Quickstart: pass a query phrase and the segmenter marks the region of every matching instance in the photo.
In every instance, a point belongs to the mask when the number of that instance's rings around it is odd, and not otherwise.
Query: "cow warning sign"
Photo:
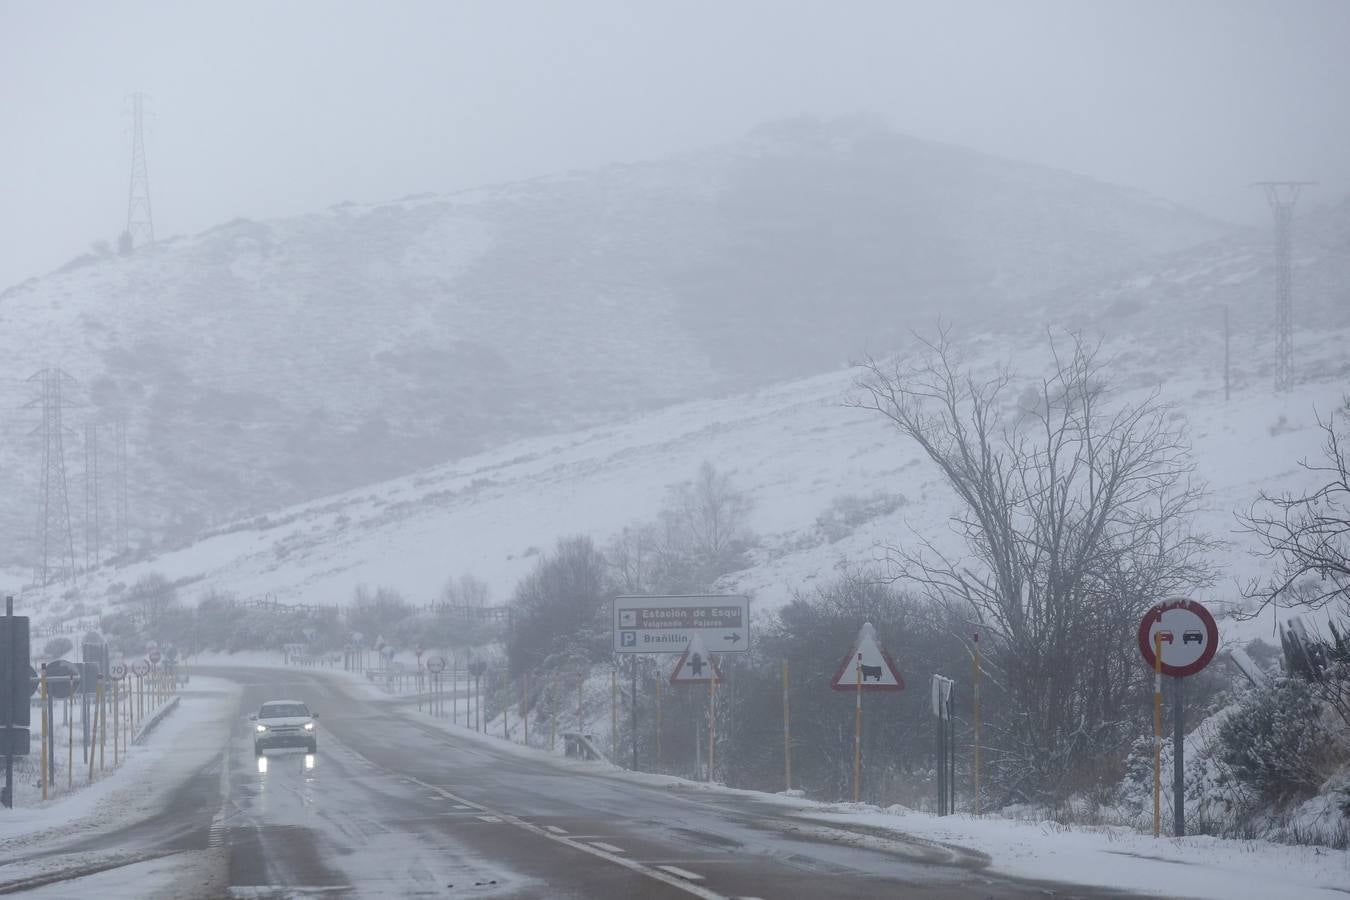
[[[881,645],[871,624],[866,622],[861,628],[853,647],[843,660],[831,683],[832,690],[840,691],[898,691],[904,689],[905,684],[893,660]]]

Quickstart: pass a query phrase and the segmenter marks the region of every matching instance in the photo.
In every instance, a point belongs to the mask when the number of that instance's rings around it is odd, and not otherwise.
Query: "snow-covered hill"
[[[870,122],[787,121],[761,128],[739,143],[668,160],[568,174],[446,196],[419,196],[377,205],[338,204],[326,212],[271,222],[234,221],[192,237],[166,239],[125,258],[99,251],[0,293],[0,345],[13,379],[0,461],[0,491],[15,501],[0,508],[1,559],[28,563],[40,453],[21,437],[38,422],[23,378],[43,367],[61,366],[79,381],[65,424],[76,427],[121,411],[129,424],[131,541],[149,546],[183,543],[208,525],[417,469],[529,435],[565,432],[688,399],[713,396],[834,368],[863,349],[888,352],[912,323],[941,315],[962,322],[1014,308],[1059,286],[1100,281],[1155,254],[1180,250],[1227,233],[1218,223],[1133,192],[1074,176],[905,137]],[[77,540],[81,531],[80,448],[66,442]]]
[[[185,594],[214,589],[246,596],[272,593],[285,602],[344,603],[358,584],[396,588],[417,601],[430,600],[450,577],[470,573],[488,582],[500,602],[559,536],[586,533],[603,542],[629,523],[655,515],[669,486],[691,477],[705,458],[728,472],[754,501],[752,528],[762,536],[753,567],[727,577],[724,587],[753,594],[757,610],[770,610],[830,575],[840,564],[873,561],[883,544],[905,542],[916,532],[942,546],[959,549],[947,524],[955,499],[917,448],[898,439],[878,416],[841,405],[853,387],[853,372],[843,370],[727,398],[677,405],[618,424],[528,440],[408,476],[236,523],[197,543],[82,582],[81,600],[97,604],[114,582],[126,584],[151,571],[188,583]],[[1167,361],[1160,384],[1126,368],[1116,373],[1127,399],[1159,387],[1189,427],[1199,474],[1212,488],[1201,527],[1233,542],[1220,556],[1228,571],[1218,587],[1200,597],[1221,604],[1236,599],[1235,583],[1260,571],[1246,538],[1234,532],[1233,510],[1247,506],[1259,490],[1301,490],[1313,483],[1296,461],[1317,455],[1322,437],[1315,416],[1338,405],[1347,387],[1345,346],[1350,327],[1298,333],[1304,377],[1292,393],[1275,396],[1267,384],[1250,383],[1225,404],[1214,371],[1215,348]],[[1043,333],[970,339],[961,348],[969,358],[989,362],[1007,358],[1022,374],[1039,374],[1047,363]],[[864,508],[883,494],[876,516],[849,523],[840,510]],[[1107,342],[1102,352],[1131,351],[1132,340]],[[1242,626],[1242,636],[1270,628],[1269,620]],[[1260,369],[1265,362],[1249,356],[1243,364]]]

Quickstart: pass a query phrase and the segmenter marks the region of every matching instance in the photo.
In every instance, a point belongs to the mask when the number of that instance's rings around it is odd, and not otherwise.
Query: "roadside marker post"
[[[42,724],[40,775],[42,798],[45,802],[48,798],[48,754],[50,737],[49,733],[50,701],[47,690],[46,671],[46,666],[44,662],[41,667],[40,686],[40,699]]]
[[[981,659],[979,641],[979,632],[974,632],[973,673],[973,701],[974,735],[973,760],[974,764],[974,781],[973,798],[974,812],[977,817],[981,814],[980,760],[981,720],[980,693]]]
[[[611,759],[617,761],[618,751],[618,711],[617,668],[611,667],[611,708],[612,730],[611,738],[612,750]]]
[[[523,734],[525,746],[529,746],[529,720],[530,716],[529,701],[529,679],[528,670],[523,674],[522,691],[522,703],[521,716],[523,724]]]
[[[714,781],[716,734],[716,689],[717,679],[712,678],[708,680],[709,690],[709,739],[707,780],[710,784]]]
[[[782,663],[783,705],[784,737],[785,785],[785,790],[790,791],[792,782],[791,773],[790,705],[789,700],[789,661],[785,658]]]
[[[1154,779],[1153,802],[1154,837],[1160,837],[1161,756],[1161,742],[1162,724],[1161,701],[1161,645],[1162,637],[1160,633],[1154,635],[1154,668],[1155,672],[1154,687]]]
[[[658,666],[655,682],[655,741],[656,771],[661,772],[663,768],[662,739],[662,674]]]
[[[861,746],[862,706],[862,654],[858,653],[855,665],[856,681],[855,726],[853,781],[852,799],[855,803],[859,802],[860,792]]]

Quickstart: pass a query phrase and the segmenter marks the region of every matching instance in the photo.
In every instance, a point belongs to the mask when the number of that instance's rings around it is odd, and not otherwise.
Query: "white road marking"
[[[230,898],[257,898],[261,900],[278,896],[294,897],[303,896],[322,896],[328,894],[345,894],[354,890],[351,885],[316,886],[296,885],[253,885],[249,886],[230,886],[229,891]]]
[[[692,881],[698,881],[705,880],[703,876],[675,866],[669,865],[659,865],[657,868],[681,878]]]
[[[487,815],[480,815],[475,817],[487,823],[499,823],[503,820],[495,816]]]
[[[608,843],[597,841],[591,841],[590,845],[612,853],[625,853],[623,849]]]
[[[555,834],[559,834],[560,835],[569,833],[564,829],[554,825],[548,825],[544,826],[547,830]]]

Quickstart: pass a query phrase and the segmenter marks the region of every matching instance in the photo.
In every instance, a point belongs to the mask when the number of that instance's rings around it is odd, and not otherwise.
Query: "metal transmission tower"
[[[76,382],[61,369],[44,369],[27,380],[41,383],[41,396],[26,405],[31,408],[41,405],[43,412],[43,424],[32,433],[42,436],[43,458],[37,537],[37,561],[35,565],[34,582],[40,586],[73,578],[75,573],[75,556],[71,526],[64,453],[65,429],[62,422],[62,411],[74,405],[64,396],[64,388]]]
[[[1254,182],[1253,187],[1263,188],[1274,217],[1275,230],[1276,286],[1276,338],[1277,344],[1276,391],[1285,391],[1291,388],[1293,379],[1292,316],[1292,227],[1293,211],[1302,188],[1314,182],[1280,181]]]
[[[101,563],[101,515],[100,476],[97,423],[86,423],[84,444],[85,456],[85,567],[88,572]]]
[[[154,233],[147,166],[143,139],[144,95],[138,92],[132,95],[133,134],[132,155],[126,228],[120,244],[124,252],[129,252],[134,248],[154,241]]]
[[[127,539],[128,529],[127,452],[126,427],[125,418],[119,415],[114,421],[114,497],[114,554],[120,554],[128,550]]]

